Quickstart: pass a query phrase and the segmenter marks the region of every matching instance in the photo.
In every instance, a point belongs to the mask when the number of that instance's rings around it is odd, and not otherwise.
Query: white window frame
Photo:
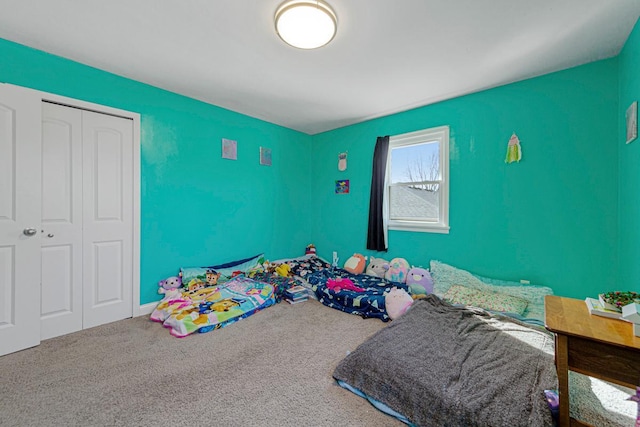
[[[442,126],[389,137],[389,144],[385,184],[384,205],[384,214],[389,230],[394,230],[448,234],[450,229],[449,220],[449,126]],[[435,141],[439,142],[439,156],[440,180],[424,182],[428,183],[436,183],[440,184],[439,201],[439,210],[438,221],[397,219],[390,219],[390,197],[391,153],[393,148],[422,144]]]

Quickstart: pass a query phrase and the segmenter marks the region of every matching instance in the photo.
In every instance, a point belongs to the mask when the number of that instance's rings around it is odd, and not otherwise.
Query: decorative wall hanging
[[[260,163],[261,165],[270,166],[272,165],[272,157],[271,150],[270,148],[260,147]]]
[[[335,183],[335,193],[338,194],[348,194],[349,192],[349,186],[350,188],[349,180],[336,180]]]
[[[627,144],[631,142],[637,138],[638,133],[637,112],[638,106],[638,102],[634,101],[628,108],[626,112],[626,142]]]
[[[222,138],[222,158],[227,159],[233,160],[237,160],[237,141],[233,140],[226,139]]]
[[[507,154],[506,153],[505,163],[519,162],[522,157],[522,150],[520,144],[519,138],[517,136],[514,132],[510,138],[508,143]]]
[[[338,158],[338,170],[341,171],[345,171],[347,168],[347,152],[342,152],[344,153],[339,153]]]

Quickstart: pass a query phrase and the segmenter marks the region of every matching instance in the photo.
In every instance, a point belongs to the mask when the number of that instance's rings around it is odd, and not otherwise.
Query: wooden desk
[[[545,296],[545,327],[556,334],[555,356],[559,385],[559,394],[560,402],[559,415],[560,427],[580,425],[585,425],[569,417],[569,395],[568,374],[569,370],[634,389],[640,382],[640,338],[633,335],[633,324],[623,321],[589,314],[585,302],[581,300],[552,296]]]

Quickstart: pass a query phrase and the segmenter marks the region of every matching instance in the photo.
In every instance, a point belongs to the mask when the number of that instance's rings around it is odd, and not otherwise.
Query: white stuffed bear
[[[164,280],[159,281],[158,286],[159,286],[158,293],[162,294],[166,294],[168,292],[178,288],[182,287],[182,281],[181,277],[177,276],[171,276]]]
[[[413,303],[413,299],[405,290],[394,287],[385,295],[385,304],[387,313],[392,320],[396,319],[406,312]]]

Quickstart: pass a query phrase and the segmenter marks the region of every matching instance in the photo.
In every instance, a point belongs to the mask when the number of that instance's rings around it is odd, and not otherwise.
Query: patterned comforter
[[[275,304],[274,285],[259,282],[239,275],[221,286],[212,286],[192,291],[176,292],[167,294],[160,302],[150,317],[153,321],[162,322],[164,326],[170,329],[170,333],[177,337],[183,337],[196,332],[206,332],[226,326],[236,321],[247,317],[262,309]]]
[[[386,311],[385,300],[385,293],[394,287],[409,291],[404,283],[391,282],[377,277],[362,274],[356,275],[339,268],[327,268],[311,274],[307,279],[320,302],[329,307],[366,318],[378,318],[385,322],[391,320]],[[349,278],[358,287],[365,288],[365,292],[359,292],[347,290],[341,290],[337,292],[327,287],[327,280],[339,278]]]

